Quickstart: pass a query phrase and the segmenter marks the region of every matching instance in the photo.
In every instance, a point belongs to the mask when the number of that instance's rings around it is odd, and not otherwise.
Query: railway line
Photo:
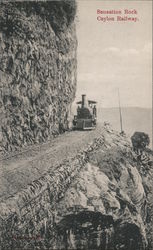
[[[52,168],[53,172],[57,167],[58,165],[64,161],[64,160],[75,156],[96,138],[102,133],[103,133],[103,129],[101,125],[98,125],[95,130],[87,131],[77,131],[67,132],[53,139],[53,140],[43,144],[31,146],[19,152],[9,155],[4,156],[0,160],[0,199],[2,200],[7,198],[13,195],[23,188],[24,188],[33,181],[40,178],[48,169]]]

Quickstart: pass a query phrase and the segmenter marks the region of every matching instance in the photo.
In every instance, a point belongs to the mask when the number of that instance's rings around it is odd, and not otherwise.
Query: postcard
[[[71,0],[43,1],[6,1],[0,0],[0,7],[0,243],[1,249],[21,249],[25,250],[38,249],[60,250],[64,249],[113,250],[153,250],[153,244],[153,193],[152,100],[152,1],[126,0]]]

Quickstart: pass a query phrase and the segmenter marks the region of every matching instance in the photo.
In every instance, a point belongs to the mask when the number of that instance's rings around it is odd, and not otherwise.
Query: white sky
[[[117,94],[117,86],[120,90],[121,102],[121,106],[127,106],[152,107],[152,1],[121,1],[87,0],[78,0],[77,28],[78,44],[78,75],[76,100],[80,99],[81,94],[86,93],[87,97],[98,101],[100,107],[113,107],[118,105]],[[116,10],[133,9],[137,9],[139,22],[104,22],[97,21],[97,9],[106,10]]]

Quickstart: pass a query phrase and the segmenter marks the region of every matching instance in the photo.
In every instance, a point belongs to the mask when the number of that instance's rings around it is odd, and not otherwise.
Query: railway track
[[[9,155],[7,155],[0,159],[0,198],[1,200],[5,199],[19,191],[20,189],[25,188],[28,184],[37,179],[41,177],[48,169],[53,168],[53,172],[59,164],[63,161],[68,158],[74,157],[78,153],[96,138],[103,132],[101,125],[94,130],[90,131],[73,131],[69,133],[68,132],[59,136],[51,141],[42,144],[31,146],[28,148],[19,152]]]

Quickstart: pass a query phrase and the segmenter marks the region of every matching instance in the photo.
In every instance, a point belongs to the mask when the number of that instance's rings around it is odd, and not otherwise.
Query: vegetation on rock
[[[131,139],[134,151],[135,150],[140,150],[138,149],[143,150],[147,147],[145,146],[148,146],[150,142],[150,140],[148,134],[147,134],[143,132],[136,132],[132,135]]]

